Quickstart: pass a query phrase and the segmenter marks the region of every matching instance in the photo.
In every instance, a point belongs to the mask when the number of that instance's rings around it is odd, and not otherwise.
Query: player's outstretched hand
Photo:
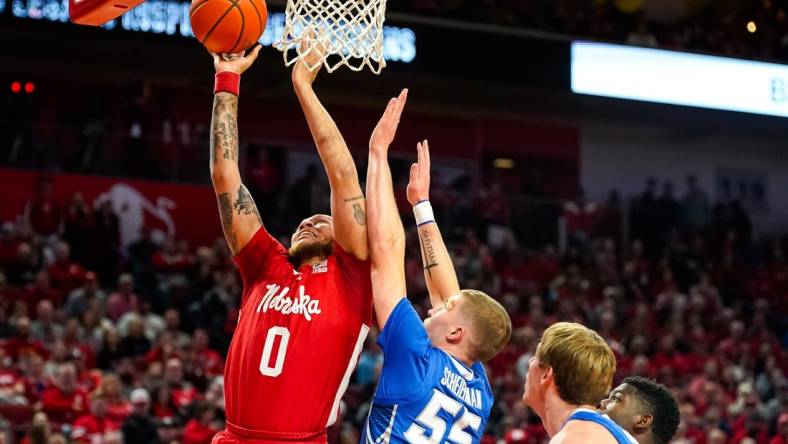
[[[429,152],[428,141],[426,140],[417,144],[418,155],[418,159],[417,163],[413,163],[410,170],[410,177],[406,192],[408,201],[412,206],[422,201],[429,200],[430,174],[430,156]]]
[[[387,107],[372,134],[370,141],[370,151],[377,152],[381,152],[385,153],[395,137],[401,115],[407,100],[408,90],[404,88],[399,96],[390,100]]]
[[[322,66],[321,60],[326,49],[324,45],[320,42],[316,41],[315,34],[313,30],[310,34],[312,42],[308,43],[302,40],[300,44],[300,54],[304,54],[303,58],[299,58],[292,70],[292,80],[295,85],[311,85],[316,78]]]
[[[232,54],[219,54],[211,52],[214,61],[214,65],[216,72],[234,72],[238,74],[241,74],[249,68],[257,58],[261,48],[261,44],[257,44],[255,47],[248,51],[245,56],[243,52]]]

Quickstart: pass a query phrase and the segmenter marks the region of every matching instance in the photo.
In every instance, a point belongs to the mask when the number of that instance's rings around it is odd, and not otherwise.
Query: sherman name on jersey
[[[444,351],[432,346],[423,324],[409,301],[403,298],[392,312],[378,339],[378,343],[384,351],[383,369],[361,440],[364,444],[379,444],[403,442],[416,443],[438,443],[447,442],[461,444],[479,442],[488,419],[493,400],[492,392],[482,364],[478,363],[468,367]]]

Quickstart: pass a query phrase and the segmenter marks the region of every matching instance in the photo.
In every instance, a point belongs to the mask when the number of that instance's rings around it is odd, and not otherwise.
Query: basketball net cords
[[[378,75],[386,64],[383,55],[383,28],[386,0],[288,0],[285,23],[282,36],[273,46],[282,51],[285,65],[290,66],[322,47],[325,51],[318,62],[313,65],[307,63],[307,68],[312,71],[322,64],[329,73],[344,65],[354,71],[360,71],[366,67]],[[301,42],[305,43],[306,49],[302,51]],[[296,55],[292,56],[291,49],[295,49]],[[334,64],[328,59],[333,58],[337,60]]]

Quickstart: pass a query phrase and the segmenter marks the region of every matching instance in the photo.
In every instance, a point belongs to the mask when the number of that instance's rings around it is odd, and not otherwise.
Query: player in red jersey
[[[237,83],[239,77],[255,60],[259,51],[259,46],[246,55],[213,56],[218,81],[213,110],[211,148],[211,170],[225,236],[242,276],[244,287],[238,324],[228,353],[225,369],[226,430],[216,435],[213,444],[244,442],[258,443],[281,442],[326,443],[326,428],[335,422],[340,402],[363,345],[371,320],[371,290],[366,227],[365,203],[354,162],[337,127],[312,90],[317,71],[311,73],[300,62],[293,70],[291,79],[328,175],[331,188],[331,216],[318,214],[303,220],[292,236],[290,250],[286,249],[265,230],[255,203],[241,181],[238,164]]]

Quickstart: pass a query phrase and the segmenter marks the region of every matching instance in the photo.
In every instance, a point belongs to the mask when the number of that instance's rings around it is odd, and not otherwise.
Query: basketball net
[[[290,66],[313,51],[321,52],[321,58],[313,65],[306,63],[311,72],[322,63],[329,73],[344,65],[354,71],[361,71],[365,66],[378,75],[386,64],[383,55],[383,28],[386,0],[287,0],[285,24],[281,38],[274,43],[274,47],[282,51],[286,66]]]

